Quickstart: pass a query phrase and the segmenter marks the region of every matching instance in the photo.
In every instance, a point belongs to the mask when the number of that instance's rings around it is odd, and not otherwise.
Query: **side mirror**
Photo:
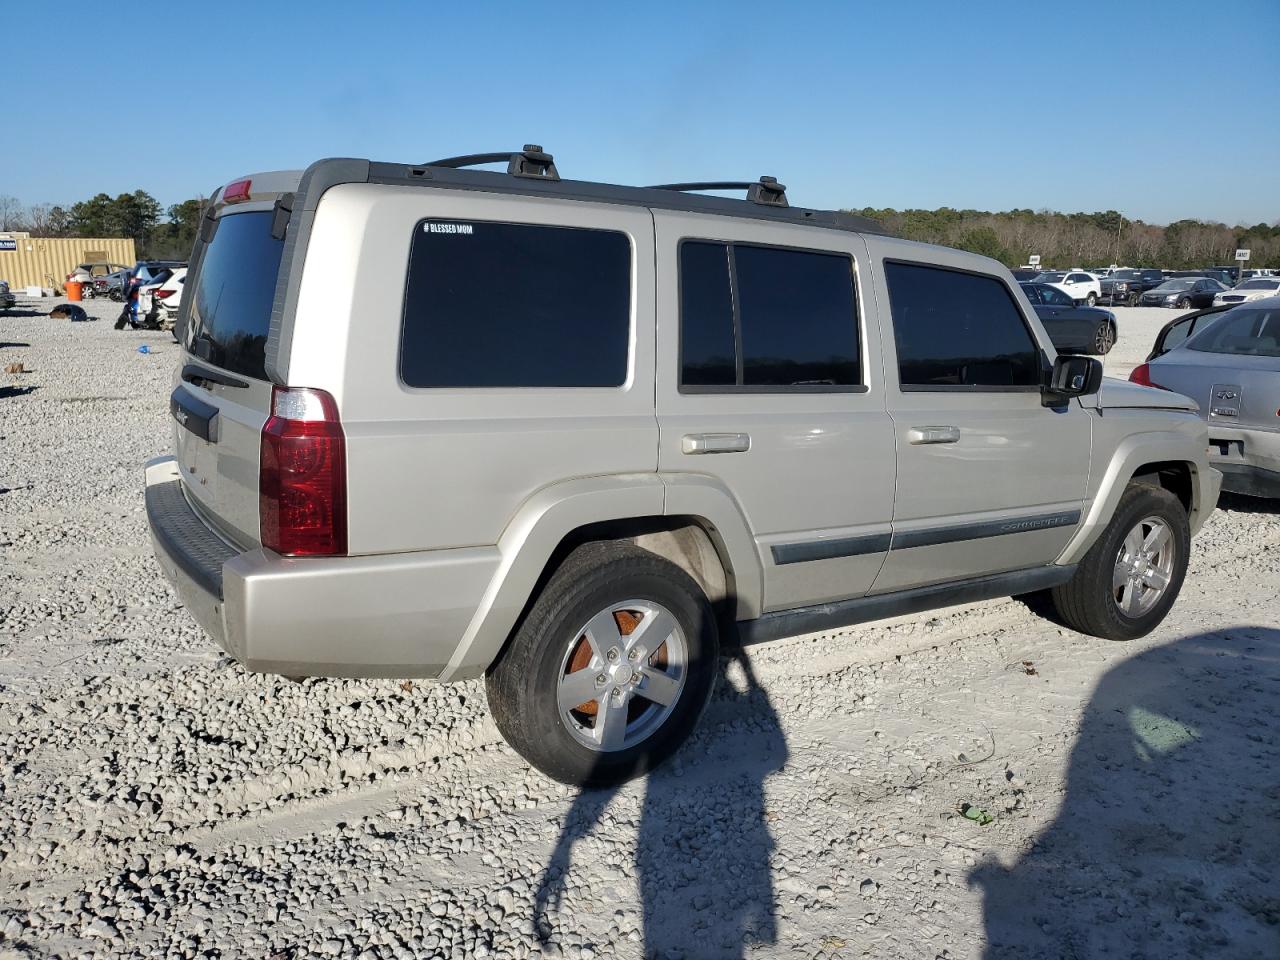
[[[1100,390],[1103,373],[1103,363],[1095,358],[1077,355],[1060,355],[1055,359],[1047,384],[1041,387],[1042,405],[1049,407],[1062,405],[1072,398],[1096,394]]]

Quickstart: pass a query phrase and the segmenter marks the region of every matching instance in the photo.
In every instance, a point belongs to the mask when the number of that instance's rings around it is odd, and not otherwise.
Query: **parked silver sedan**
[[[1131,381],[1187,395],[1199,403],[1202,417],[1208,422],[1210,463],[1224,474],[1223,490],[1258,497],[1280,498],[1280,296],[1253,301],[1221,312],[1204,311],[1177,318],[1160,332],[1151,358],[1131,372]]]

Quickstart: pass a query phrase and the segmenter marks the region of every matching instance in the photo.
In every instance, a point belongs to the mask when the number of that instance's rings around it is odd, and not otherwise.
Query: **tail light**
[[[171,296],[177,291],[171,290],[160,289],[155,291],[154,296],[160,299],[166,299]]]
[[[320,389],[275,387],[272,396],[272,414],[262,429],[260,453],[260,529],[262,546],[288,556],[343,556],[347,549],[345,440],[333,396]]]
[[[1141,385],[1161,389],[1168,389],[1150,379],[1150,367],[1148,363],[1142,363],[1131,371],[1129,378],[1130,382]]]

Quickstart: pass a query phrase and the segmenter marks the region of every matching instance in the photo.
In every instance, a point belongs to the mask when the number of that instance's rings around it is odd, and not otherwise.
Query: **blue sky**
[[[102,3],[5,3],[5,60],[0,109],[7,123],[0,190],[27,203],[75,201],[96,193],[146,189],[167,205],[254,170],[299,167],[326,155],[410,162],[539,142],[555,154],[562,176],[627,183],[774,175],[787,185],[793,203],[814,206],[1109,209],[1159,224],[1186,216],[1246,224],[1280,220],[1280,1],[1039,4],[1024,3],[585,3],[275,2],[177,3],[139,29],[133,12],[101,19]],[[97,109],[89,134],[80,122],[61,135],[23,135],[24,121],[46,127],[77,104]],[[66,22],[100,23],[66,49]]]

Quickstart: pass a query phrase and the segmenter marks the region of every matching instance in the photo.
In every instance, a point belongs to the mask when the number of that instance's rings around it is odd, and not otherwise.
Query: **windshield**
[[[1054,283],[1061,282],[1066,273],[1056,272],[1042,272],[1034,278],[1034,282],[1045,283]]]
[[[1184,278],[1166,281],[1158,286],[1154,291],[1166,291],[1170,292],[1186,290],[1192,288],[1197,282],[1195,278]]]
[[[283,240],[271,237],[272,212],[266,210],[225,215],[219,219],[215,235],[206,248],[193,281],[193,290],[183,295],[186,303],[189,297],[190,311],[186,347],[192,353],[229,371],[265,381],[265,349],[277,277],[283,251]]]
[[[1247,290],[1274,290],[1280,288],[1280,280],[1273,280],[1251,279],[1240,284],[1234,289]]]
[[[1207,328],[1190,339],[1187,344],[1188,349],[1209,353],[1274,357],[1280,357],[1280,310],[1274,309],[1238,308],[1228,312]]]

